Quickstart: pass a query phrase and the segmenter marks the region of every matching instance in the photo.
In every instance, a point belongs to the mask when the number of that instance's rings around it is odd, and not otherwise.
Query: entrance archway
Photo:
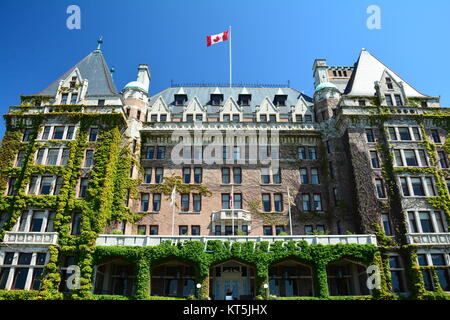
[[[115,295],[133,296],[135,293],[135,278],[136,270],[135,266],[127,261],[120,258],[111,260],[103,264],[96,266],[94,290],[94,294]]]
[[[254,298],[255,294],[255,268],[249,265],[234,260],[230,260],[213,266],[210,270],[210,295],[213,300],[225,300],[226,292],[231,292],[234,300],[250,300]]]
[[[364,264],[347,259],[343,259],[330,263],[327,268],[327,273],[329,292],[329,296],[338,296],[361,295],[369,295],[370,293],[366,283],[367,281],[367,268]]]
[[[293,259],[288,259],[278,263],[272,264],[269,269],[269,286],[270,294],[282,297],[311,296],[314,296],[313,277],[313,270],[311,266],[297,261]]]
[[[151,295],[155,296],[186,297],[195,295],[195,270],[193,266],[187,263],[177,260],[171,260],[158,264],[152,267],[151,276]]]

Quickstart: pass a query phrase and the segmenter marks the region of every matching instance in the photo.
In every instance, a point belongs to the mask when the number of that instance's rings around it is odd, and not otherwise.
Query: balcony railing
[[[417,233],[415,234],[407,234],[407,241],[409,244],[424,245],[450,245],[450,233]]]
[[[231,221],[234,215],[234,220],[246,221],[249,222],[252,220],[251,217],[251,213],[248,211],[240,209],[230,210],[232,209],[222,209],[222,210],[215,212],[212,213],[212,221]]]
[[[57,232],[7,232],[4,237],[3,243],[8,244],[14,244],[35,245],[57,245]]]
[[[250,241],[257,242],[266,241],[271,243],[277,241],[305,241],[311,245],[320,244],[325,245],[348,244],[368,244],[377,245],[376,236],[374,235],[316,235],[294,236],[156,236],[134,235],[108,235],[104,234],[99,236],[97,239],[97,246],[155,246],[160,244],[165,241],[171,241],[174,245],[180,242],[191,241],[200,241],[206,244],[208,241],[215,240],[235,242],[246,242]]]

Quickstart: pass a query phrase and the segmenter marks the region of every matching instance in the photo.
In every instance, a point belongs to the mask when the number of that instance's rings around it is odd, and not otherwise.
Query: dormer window
[[[167,120],[167,114],[161,114],[160,117],[160,122],[166,122]]]
[[[240,122],[240,115],[239,114],[235,114],[232,116],[233,122]]]
[[[287,95],[275,95],[274,101],[274,105],[277,106],[284,106],[286,105]]]
[[[76,82],[77,77],[75,76],[73,77],[72,78],[70,82],[70,88],[75,88]]]
[[[295,116],[295,121],[298,122],[303,122],[303,118],[302,115],[298,114],[296,115]]]
[[[386,79],[386,83],[387,87],[389,90],[393,90],[394,88],[393,89],[392,79],[388,77]]]
[[[105,100],[104,99],[100,99],[99,101],[98,99],[98,106],[104,106],[105,104]]]
[[[193,114],[190,114],[186,115],[186,121],[189,122],[193,122]]]
[[[157,122],[157,115],[151,115],[151,122]]]
[[[223,122],[230,122],[230,115],[228,114],[225,115],[224,113],[223,118]]]
[[[187,99],[187,95],[185,94],[176,94],[174,95],[175,99],[175,105],[180,106],[184,105],[186,103]]]
[[[238,99],[238,101],[239,105],[244,106],[249,106],[250,104],[251,99],[251,95],[249,94],[239,94]]]
[[[276,115],[272,114],[274,115],[269,115],[269,118],[270,122],[277,122],[277,120]]]
[[[223,94],[211,94],[211,104],[215,106],[221,105],[223,101]]]
[[[260,115],[260,122],[267,122],[267,115]]]
[[[68,94],[62,94],[61,103],[62,104],[67,104],[68,96]]]
[[[71,104],[76,104],[78,99],[78,94],[76,93],[72,93],[71,98]]]
[[[203,120],[203,115],[201,114],[197,114],[195,118],[195,121],[200,122],[204,121]]]

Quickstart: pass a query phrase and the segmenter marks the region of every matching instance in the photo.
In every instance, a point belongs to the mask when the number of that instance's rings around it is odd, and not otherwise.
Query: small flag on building
[[[175,202],[176,192],[176,188],[174,185],[171,195],[170,202],[170,206],[174,206]]]
[[[210,45],[214,44],[228,40],[228,35],[229,31],[227,30],[223,32],[215,35],[207,36],[207,47],[212,46]]]

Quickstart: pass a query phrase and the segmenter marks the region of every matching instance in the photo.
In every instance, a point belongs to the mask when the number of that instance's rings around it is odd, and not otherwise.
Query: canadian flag
[[[223,32],[215,35],[207,36],[207,47],[212,46],[210,45],[214,44],[228,40],[228,30],[227,30]]]

